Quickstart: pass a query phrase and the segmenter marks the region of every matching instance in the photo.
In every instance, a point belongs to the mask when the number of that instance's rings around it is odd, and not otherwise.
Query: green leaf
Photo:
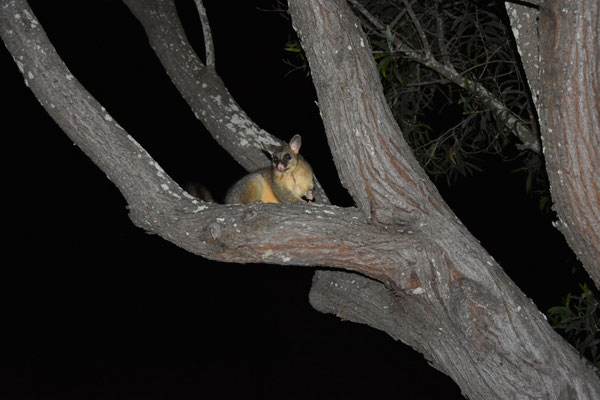
[[[301,53],[302,51],[301,47],[298,41],[290,41],[285,44],[284,49],[286,51],[296,53]]]
[[[386,25],[385,36],[387,44],[388,50],[391,54],[393,51],[393,36],[389,25]]]

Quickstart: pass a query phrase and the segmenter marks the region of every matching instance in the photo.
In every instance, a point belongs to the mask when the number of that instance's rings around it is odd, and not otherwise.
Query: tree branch
[[[442,63],[446,65],[450,63],[450,58],[445,36],[445,32],[442,19],[440,13],[436,13],[436,17],[437,39],[438,45],[442,59]]]
[[[600,201],[600,180],[596,171],[600,168],[600,152],[598,98],[600,55],[597,27],[600,19],[600,12],[597,2],[562,4],[558,2],[546,2],[540,9],[514,4],[506,4],[507,13],[510,19],[513,32],[531,90],[534,102],[539,114],[548,174],[551,186],[552,197],[559,219],[555,226],[561,231],[597,287],[600,287],[600,215],[598,205]],[[558,53],[564,61],[560,67],[555,66]]]
[[[366,36],[359,27],[359,23],[348,7],[340,8],[326,1],[311,2],[311,6],[301,6],[290,0],[290,9],[296,29],[301,40],[310,65],[322,115],[327,136],[342,183],[346,186],[361,210],[368,216],[381,223],[390,223],[399,219],[414,220],[425,213],[445,208],[444,203],[409,149],[385,99]],[[300,18],[313,21],[309,29],[303,30],[298,28]],[[311,14],[299,12],[303,7],[309,7]],[[325,36],[330,37],[335,36],[334,40],[315,40]]]
[[[521,59],[522,63],[532,96],[533,104],[537,107],[538,103],[540,86],[539,51],[540,41],[538,27],[539,10],[526,6],[505,2],[505,7],[509,18],[518,52]]]
[[[407,0],[402,0],[402,1],[417,32],[418,33],[425,56],[425,58],[430,58],[432,55],[431,48],[427,39],[427,37],[422,27],[411,6]]]
[[[204,42],[205,46],[206,64],[208,67],[215,68],[214,51],[214,46],[212,38],[212,34],[209,23],[204,6],[202,0],[195,0],[195,3],[198,10],[203,32]]]
[[[545,157],[554,207],[559,218],[555,225],[561,232],[596,284],[600,288],[600,171],[600,99],[598,94],[600,90],[600,40],[598,30],[600,23],[600,4],[594,0],[567,2],[557,1],[545,1],[540,9],[539,22],[541,36],[540,47],[540,83],[552,82],[541,87],[538,106]],[[561,63],[555,61],[558,56]]]

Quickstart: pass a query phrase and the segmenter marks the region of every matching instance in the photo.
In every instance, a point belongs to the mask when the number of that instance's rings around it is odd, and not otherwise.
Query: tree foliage
[[[508,113],[517,116],[525,125],[529,119],[528,100],[524,82],[518,70],[514,52],[505,26],[493,11],[480,8],[468,1],[441,2],[437,1],[414,2],[407,4],[376,1],[366,1],[362,3],[385,27],[385,31],[372,27],[368,32],[383,80],[384,88],[389,103],[415,153],[430,175],[445,178],[449,181],[478,169],[477,156],[483,154],[510,154],[507,147],[517,141],[506,118]],[[459,73],[463,78],[464,85],[460,86],[439,72],[425,65],[418,58],[407,56],[403,48],[409,46],[426,60],[431,59]],[[490,95],[497,99],[507,107],[502,113],[490,108]],[[474,95],[474,81],[488,89],[487,96]],[[403,46],[395,42],[394,38],[402,38]]]

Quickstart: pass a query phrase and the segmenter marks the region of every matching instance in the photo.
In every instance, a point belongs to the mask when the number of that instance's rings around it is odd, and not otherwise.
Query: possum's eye
[[[291,159],[291,155],[289,154],[285,154],[284,159],[285,161],[289,161]]]

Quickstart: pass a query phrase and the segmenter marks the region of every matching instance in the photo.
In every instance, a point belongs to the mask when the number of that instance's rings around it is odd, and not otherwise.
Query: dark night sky
[[[122,195],[53,122],[32,95],[4,46],[0,48],[4,110],[4,151],[16,155],[4,169],[10,179],[3,192],[10,199],[7,250],[1,281],[0,399],[58,398],[205,398],[310,399],[363,398],[449,399],[462,398],[453,381],[429,367],[423,357],[379,331],[313,311],[307,299],[312,273],[308,268],[255,265],[230,265],[207,262],[131,225]],[[31,1],[34,12],[73,74],[130,134],[135,137],[177,182],[202,181],[218,196],[244,171],[210,139],[167,77],[151,49],[139,24],[120,1]],[[289,22],[271,10],[275,1],[212,1],[205,2],[215,39],[217,70],[239,104],[262,127],[286,140],[296,133],[303,134],[303,151],[334,203],[348,205],[329,155],[310,80],[301,73],[288,74],[283,45],[293,36]],[[511,166],[486,160],[484,173],[463,180],[450,190],[442,188],[444,196],[462,220],[528,296],[543,310],[555,304],[577,284],[569,271],[574,262],[560,235],[550,225],[550,218],[537,213],[535,201],[524,193],[523,177],[509,173]],[[192,0],[180,3],[189,38],[197,46],[203,45]]]

